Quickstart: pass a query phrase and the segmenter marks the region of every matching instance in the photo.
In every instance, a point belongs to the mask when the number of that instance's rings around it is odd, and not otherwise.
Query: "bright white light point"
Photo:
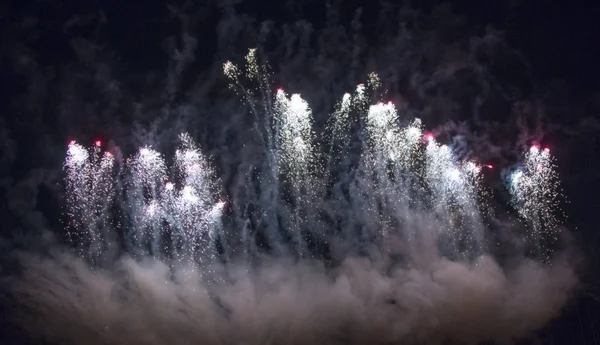
[[[292,107],[296,107],[301,105],[303,102],[302,98],[301,98],[300,94],[293,94],[291,97],[291,99]]]
[[[89,155],[86,149],[81,146],[73,142],[73,143],[69,145],[68,153],[69,155],[70,160],[77,165],[81,165],[82,164],[88,159]]]
[[[174,186],[172,182],[167,182],[165,185],[165,189],[168,190],[173,190]]]
[[[185,186],[182,191],[182,199],[188,202],[194,202],[198,200],[198,198],[195,194],[193,187],[189,186]]]
[[[227,76],[231,78],[235,76],[237,67],[230,61],[228,61],[223,64],[223,68],[224,72]]]
[[[418,128],[414,127],[409,127],[407,132],[409,133],[407,134],[414,135],[419,134],[419,132],[420,132]]]
[[[155,214],[156,209],[156,205],[154,204],[150,204],[147,209],[147,214],[151,216]]]
[[[459,170],[455,169],[451,169],[448,173],[449,178],[454,181],[458,181],[460,177],[460,173]]]
[[[350,94],[349,93],[345,93],[343,96],[342,100],[344,101],[342,102],[346,102],[349,101],[350,97]]]
[[[544,147],[544,152],[549,152],[550,150],[547,146],[545,149]]]
[[[534,152],[538,152],[539,151],[539,147],[536,145],[535,145],[531,147],[530,151]]]
[[[425,138],[428,142],[432,142],[434,139],[434,138],[432,134],[427,134],[426,136],[425,134]]]
[[[200,171],[200,165],[196,163],[189,166],[189,171],[192,172],[196,172]]]
[[[193,161],[199,158],[199,153],[193,150],[186,150],[183,155],[185,161]],[[199,164],[194,164],[197,165]]]
[[[284,90],[282,88],[278,88],[277,90],[277,94],[280,95],[284,93]]]
[[[379,103],[374,105],[370,106],[369,110],[368,115],[369,120],[372,125],[380,130],[390,126],[394,122],[396,113],[395,112],[395,107],[391,104]]]
[[[218,209],[222,209],[225,205],[226,203],[223,201],[219,201],[216,205],[216,206]]]
[[[106,152],[105,155],[107,158],[112,158],[113,156],[110,152]]]

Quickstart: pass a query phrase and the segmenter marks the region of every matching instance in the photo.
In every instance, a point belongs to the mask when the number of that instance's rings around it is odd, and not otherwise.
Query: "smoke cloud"
[[[503,269],[489,256],[481,256],[468,265],[436,257],[427,258],[423,267],[393,268],[383,274],[380,263],[360,258],[349,258],[333,271],[316,262],[293,263],[286,260],[267,261],[256,267],[240,264],[216,267],[226,272],[225,281],[202,284],[201,273],[192,269],[171,270],[167,264],[150,259],[140,262],[124,257],[110,270],[91,270],[84,261],[66,252],[44,257],[23,256],[24,271],[16,288],[16,297],[24,306],[21,317],[29,329],[65,344],[193,344],[312,344],[316,343],[339,344],[442,344],[449,340],[469,344],[488,340],[505,341],[526,336],[542,327],[558,313],[573,291],[577,280],[567,256],[557,260],[550,267],[531,260],[521,259],[509,269]]]

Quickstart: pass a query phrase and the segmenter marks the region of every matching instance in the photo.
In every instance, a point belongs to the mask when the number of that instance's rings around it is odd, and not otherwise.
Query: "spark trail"
[[[70,222],[67,228],[70,239],[78,245],[79,254],[88,258],[93,262],[106,250],[110,242],[105,241],[106,237],[112,230],[110,223],[112,218],[109,209],[111,200],[114,196],[115,191],[113,181],[114,157],[108,152],[102,153],[100,148],[101,142],[97,141],[90,151],[71,140],[69,145],[65,162],[65,167],[67,171],[66,185],[67,191],[68,215]]]
[[[548,148],[541,149],[538,145],[533,145],[526,154],[524,164],[510,174],[508,180],[508,187],[512,197],[512,203],[524,221],[529,230],[528,235],[533,241],[535,247],[533,251],[545,261],[551,261],[553,249],[557,242],[561,224],[559,219],[560,213],[560,197],[559,180],[555,168],[554,160]]]

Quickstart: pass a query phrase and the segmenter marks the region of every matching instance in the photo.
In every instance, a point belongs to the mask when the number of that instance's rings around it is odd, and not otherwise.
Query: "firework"
[[[110,226],[111,216],[108,210],[115,192],[112,177],[114,162],[113,156],[109,152],[102,153],[100,141],[96,141],[95,145],[92,149],[88,149],[72,141],[69,145],[65,162],[68,213],[69,219],[69,238],[78,245],[80,254],[94,261],[106,250],[105,234],[113,229]]]
[[[69,145],[66,161],[69,216],[69,235],[78,243],[83,256],[95,258],[108,246],[106,232],[123,231],[127,248],[139,256],[152,256],[186,265],[205,267],[216,261],[221,254],[236,252],[235,243],[240,244],[246,254],[258,251],[257,234],[265,235],[269,248],[293,252],[302,257],[315,257],[317,243],[333,243],[342,238],[365,250],[397,255],[412,260],[417,247],[426,237],[435,238],[439,253],[454,260],[471,260],[486,252],[485,236],[489,205],[488,193],[482,185],[482,176],[491,165],[458,160],[450,146],[439,143],[431,132],[424,132],[421,119],[404,119],[391,102],[368,105],[369,94],[381,86],[377,74],[371,74],[366,85],[358,85],[353,93],[344,94],[332,113],[322,137],[313,128],[313,115],[309,105],[299,94],[287,95],[282,89],[271,90],[266,66],[260,64],[256,50],[250,50],[243,70],[230,62],[224,63],[224,72],[259,121],[254,128],[258,133],[263,150],[262,160],[255,165],[256,179],[246,181],[255,192],[227,196],[232,206],[231,229],[224,229],[223,211],[225,204],[218,196],[223,190],[208,160],[188,134],[182,134],[170,168],[165,157],[151,147],[143,147],[124,164],[125,177],[115,173],[115,163],[110,152],[103,153],[101,141],[88,149],[73,142]],[[549,151],[533,146],[526,156],[524,165],[510,175],[509,188],[513,204],[538,241],[547,233],[554,238],[560,223],[555,215],[558,209],[558,181]],[[111,210],[113,205],[122,205],[118,218]],[[361,148],[358,154],[349,152],[350,145]],[[548,251],[539,251],[549,260]],[[399,238],[404,244],[395,246]]]
[[[533,145],[526,154],[524,164],[511,173],[508,178],[508,185],[512,198],[512,203],[519,213],[529,230],[528,234],[533,241],[536,254],[541,256],[544,260],[549,261],[555,244],[558,239],[557,235],[560,225],[559,217],[560,213],[560,204],[559,181],[555,168],[554,160],[548,148],[541,149],[538,145]]]
[[[351,342],[400,343],[439,343],[447,339],[467,343],[493,339],[501,341],[538,329],[564,304],[577,279],[569,262],[554,252],[560,231],[558,179],[550,150],[532,147],[506,181],[511,200],[499,200],[505,193],[493,194],[483,183],[494,178],[492,165],[472,160],[436,130],[426,131],[428,124],[404,113],[391,102],[382,102],[381,82],[374,72],[350,92],[337,94],[327,121],[319,122],[306,98],[271,86],[268,66],[261,62],[259,51],[252,48],[241,65],[225,62],[223,72],[244,105],[235,111],[248,116],[238,128],[248,140],[222,157],[212,157],[187,133],[180,134],[179,143],[163,152],[164,142],[151,142],[125,155],[125,160],[115,160],[99,139],[87,147],[70,142],[65,161],[68,220],[67,234],[82,258],[76,259],[69,253],[44,262],[33,259],[26,265],[29,282],[14,291],[46,313],[43,328],[58,329],[55,316],[65,317],[70,326],[64,334],[88,334],[106,343],[206,342],[211,343],[346,343],[340,336],[355,330]],[[464,337],[462,324],[474,325]],[[510,202],[514,209],[499,207],[500,202]],[[518,260],[505,261],[505,250]]]
[[[125,236],[127,249],[139,256],[151,255],[159,258],[171,258],[194,265],[199,261],[211,259],[215,252],[206,243],[220,238],[220,217],[225,203],[213,198],[213,173],[210,166],[188,134],[181,134],[181,147],[175,153],[176,174],[170,178],[165,160],[161,154],[149,147],[143,147],[127,161],[125,170],[129,172],[124,184],[125,199],[119,201],[128,224]],[[103,232],[118,229],[117,218],[111,215],[110,206],[116,203],[116,191],[118,177],[114,173],[114,160],[110,152],[105,152],[100,159],[101,149],[97,142],[93,149],[87,149],[73,142],[69,145],[66,162],[70,237],[76,242],[82,256],[93,258],[102,254],[109,242]]]

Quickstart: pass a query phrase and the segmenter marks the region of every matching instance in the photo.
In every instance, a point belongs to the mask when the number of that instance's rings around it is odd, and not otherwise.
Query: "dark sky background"
[[[64,128],[65,119],[58,119],[57,110],[62,103],[57,90],[61,85],[55,82],[67,66],[64,62],[74,59],[72,39],[82,37],[110,47],[110,53],[102,55],[114,66],[127,66],[126,70],[117,68],[112,72],[118,79],[127,80],[130,94],[139,98],[152,97],[143,93],[154,80],[146,72],[168,65],[162,37],[177,31],[180,25],[166,9],[172,3],[150,0],[141,5],[132,1],[7,1],[0,4],[0,222],[3,249],[7,252],[17,247],[26,248],[29,236],[36,236],[35,231],[28,230],[40,222],[57,227],[59,217],[48,217],[61,211],[51,203],[52,188],[40,187],[37,194],[14,186],[42,185],[44,180],[54,181],[51,171],[61,164],[63,151],[54,151],[49,147],[59,147],[73,135],[90,135],[89,128],[93,126],[101,136],[111,137],[117,125],[91,121],[85,127],[86,119],[73,117],[78,124],[72,128]],[[540,334],[543,344],[600,344],[600,262],[597,254],[600,249],[600,236],[597,225],[600,206],[600,147],[599,143],[600,123],[600,3],[596,1],[499,0],[495,1],[444,1],[452,7],[452,19],[464,21],[463,32],[470,34],[483,33],[490,25],[503,32],[504,42],[519,54],[520,69],[495,64],[499,75],[520,90],[521,94],[543,108],[547,122],[552,124],[543,136],[544,144],[549,145],[556,156],[565,194],[571,202],[564,205],[577,242],[585,258],[582,268],[582,291],[557,320]],[[302,18],[312,22],[316,27],[323,26],[326,18],[324,2],[315,0],[279,1],[254,1],[239,1],[237,13],[245,13],[260,21],[270,19],[280,23],[292,22]],[[189,24],[201,39],[192,68],[200,71],[213,64],[218,47],[217,26],[224,11],[215,1],[197,1],[193,7],[195,21]],[[356,7],[363,7],[363,23],[369,39],[376,36],[378,1],[341,1],[341,22],[349,24]],[[0,342],[7,344],[25,343],[25,338],[9,323],[5,323],[0,330]],[[414,7],[428,14],[442,1],[413,1]],[[0,274],[15,271],[9,260],[2,260]],[[192,87],[196,81],[189,73],[183,75],[182,84]],[[92,103],[95,93],[78,89],[76,96],[89,97]],[[22,215],[20,202],[34,204]],[[73,132],[73,128],[88,128],[85,134]],[[61,98],[69,93],[61,91]]]

